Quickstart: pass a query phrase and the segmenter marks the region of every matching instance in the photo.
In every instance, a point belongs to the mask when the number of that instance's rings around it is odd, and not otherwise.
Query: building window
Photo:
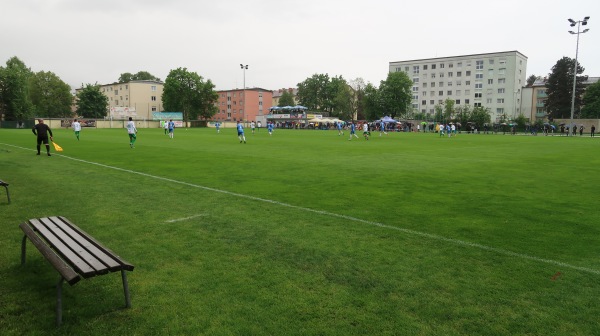
[[[503,104],[504,102],[504,98],[498,98],[497,101],[498,104]]]
[[[439,82],[438,86],[441,87],[443,87],[443,83],[445,82]]]
[[[128,85],[125,85],[125,89],[127,90],[128,89]]]
[[[498,80],[498,84],[505,84],[506,80],[505,78],[499,78]]]
[[[488,79],[488,84],[493,84],[493,79]]]
[[[426,91],[423,91],[422,94],[422,96],[426,96]]]
[[[421,102],[422,105],[426,105],[426,100],[422,100],[422,104]]]
[[[440,72],[439,75],[440,78],[443,78],[444,77],[444,73],[442,72]]]
[[[427,88],[427,83],[423,83],[423,88]]]
[[[505,89],[503,88],[499,88],[498,91],[499,94],[501,94],[505,93]]]
[[[458,106],[460,103],[460,99],[456,99],[455,102]]]
[[[156,112],[157,111],[157,107],[156,106],[152,106],[151,109],[152,112]]]
[[[433,96],[435,96],[435,91],[430,91],[430,95]]]
[[[461,94],[461,90],[456,90],[455,93],[456,96],[460,96]]]
[[[432,64],[431,67],[432,70],[435,70],[436,68],[436,64]]]
[[[435,101],[434,100],[430,100],[430,105],[434,105],[435,103]]]
[[[496,110],[497,114],[498,114],[502,115],[504,112],[504,108],[497,108]]]
[[[482,98],[482,93],[478,92],[475,93],[475,98]]]
[[[481,107],[481,103],[480,102],[478,103],[474,103],[474,107]]]
[[[483,70],[483,61],[481,60],[477,60],[476,63],[476,70]]]
[[[460,71],[457,72],[457,77],[462,77],[462,72]]]
[[[470,100],[469,99],[465,99],[465,104],[469,104],[470,102]]]
[[[506,71],[506,69],[504,68],[500,68],[498,72],[499,75],[504,75]]]
[[[458,62],[457,65],[457,67],[462,68],[462,62]]]
[[[453,72],[448,72],[448,77],[453,77]]]
[[[482,83],[476,83],[475,86],[476,89],[482,89]]]
[[[436,78],[436,74],[434,73],[432,73],[431,76],[432,80],[434,78]]]
[[[156,96],[151,96],[151,101],[156,101]]]
[[[118,90],[116,90],[114,92],[116,97],[117,94],[118,96]]]
[[[440,65],[440,68],[444,68],[445,66],[444,62],[443,64],[442,62]]]
[[[470,95],[470,90],[465,90],[465,95]]]
[[[439,96],[443,96],[443,91],[439,91],[438,94]]]
[[[448,90],[447,93],[448,96],[451,96],[452,95],[452,91],[450,90]]]
[[[453,68],[453,63],[449,63],[449,68]]]
[[[452,82],[451,81],[447,83],[447,86],[452,86]]]
[[[431,86],[430,84],[431,87],[435,87],[435,82],[431,82]]]
[[[423,65],[423,70],[427,70],[428,69],[428,65]]]
[[[462,85],[462,81],[458,80],[457,79],[456,84],[457,86],[461,86]]]
[[[483,79],[483,74],[481,73],[477,73],[475,76],[476,79]]]
[[[419,66],[413,66],[413,74],[419,74]]]
[[[487,99],[486,103],[489,104],[493,103],[492,102],[492,98],[487,98]]]
[[[420,82],[419,81],[419,79],[420,78],[417,77],[413,78],[413,82],[416,83]]]
[[[466,75],[467,77],[471,76],[471,71],[469,70],[470,71],[466,71]]]
[[[470,85],[470,81],[466,81],[465,84],[465,85],[469,86]]]
[[[151,86],[151,91],[154,92],[156,91],[157,87],[155,86]]]

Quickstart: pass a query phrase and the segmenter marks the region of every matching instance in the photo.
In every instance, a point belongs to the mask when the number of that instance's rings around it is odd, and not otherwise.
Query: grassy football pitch
[[[161,129],[140,129],[135,148],[130,148],[125,129],[84,129],[78,142],[71,130],[54,129],[54,139],[65,151],[35,156],[35,136],[28,130],[0,130],[0,179],[10,183],[11,205],[0,188],[0,335],[86,334],[147,335],[599,335],[600,298],[599,139],[588,137],[559,137],[461,134],[454,138],[440,138],[437,134],[373,133],[370,140],[337,135],[337,131],[277,130],[270,137],[264,128],[255,134],[246,129],[247,144],[239,143],[234,129],[176,129],[174,139],[169,139]],[[63,289],[63,326],[54,328],[55,286],[59,275],[28,241],[27,264],[20,266],[21,231],[17,225],[28,218],[63,215],[137,267],[128,274],[133,308],[125,310],[119,273],[86,280]]]

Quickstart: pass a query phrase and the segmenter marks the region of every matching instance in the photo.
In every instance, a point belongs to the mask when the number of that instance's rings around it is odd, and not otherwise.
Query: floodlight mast
[[[573,129],[571,128],[575,127],[574,122],[575,99],[576,91],[577,68],[578,60],[579,34],[586,33],[590,29],[586,29],[580,32],[580,25],[587,25],[587,21],[591,17],[587,16],[582,20],[578,21],[568,18],[571,27],[577,26],[577,32],[569,31],[569,33],[573,35],[577,35],[576,54],[574,65],[574,73],[572,93],[571,111],[570,120],[570,129],[571,136],[574,136]]]

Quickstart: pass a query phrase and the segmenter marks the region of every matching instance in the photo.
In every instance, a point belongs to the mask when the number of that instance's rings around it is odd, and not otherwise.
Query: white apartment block
[[[391,62],[388,67],[390,72],[405,72],[413,81],[412,93],[413,91],[412,108],[414,112],[434,114],[436,105],[443,105],[446,99],[453,99],[457,107],[463,105],[480,106],[489,109],[492,121],[498,121],[503,117],[507,119],[513,119],[521,113],[520,109],[521,91],[526,82],[527,57],[517,51],[500,52],[447,57]]]

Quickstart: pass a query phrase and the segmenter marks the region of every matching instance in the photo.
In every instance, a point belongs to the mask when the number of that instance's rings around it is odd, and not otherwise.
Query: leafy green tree
[[[527,124],[529,120],[522,114],[518,115],[513,121],[515,123],[516,123],[519,130],[525,130]]]
[[[489,108],[485,108],[481,106],[478,106],[473,108],[471,112],[470,121],[475,122],[478,127],[482,127],[483,125],[487,123],[489,124],[491,121],[491,116]]]
[[[453,117],[455,112],[454,108],[455,104],[455,102],[453,99],[447,98],[444,102],[444,120],[447,122],[451,121]]]
[[[162,100],[165,110],[183,112],[183,116],[184,120],[196,120],[200,117],[206,119],[210,119],[217,111],[216,103],[218,99],[218,95],[214,89],[214,85],[210,80],[204,81],[203,77],[194,72],[190,72],[185,68],[178,68],[170,71],[165,82],[163,90]]]
[[[597,82],[589,86],[588,86],[583,97],[583,106],[581,110],[581,118],[600,119],[600,82]]]
[[[31,70],[25,66],[21,60],[16,57],[12,57],[6,63],[6,67],[0,67],[0,112],[6,120],[24,120],[33,117],[33,106],[29,94],[29,80],[32,74]]]
[[[327,97],[327,86],[330,81],[328,74],[315,74],[311,77],[306,79],[302,82],[297,84],[298,90],[297,97],[301,105],[302,105],[313,111],[325,111],[328,104],[326,103]]]
[[[100,90],[100,85],[85,84],[77,93],[76,106],[76,111],[79,116],[87,118],[102,118],[107,115],[108,105],[108,98]]]
[[[296,105],[294,101],[294,99],[292,93],[287,90],[284,90],[282,93],[281,97],[279,99],[278,106],[281,107],[290,106],[294,106]]]
[[[434,108],[435,112],[434,117],[434,121],[441,123],[445,122],[444,117],[444,108],[441,104],[437,104]]]
[[[455,120],[461,124],[466,126],[468,122],[474,122],[471,118],[472,116],[471,105],[463,105],[455,108]]]
[[[358,120],[375,120],[381,118],[385,112],[383,107],[381,103],[380,93],[377,87],[370,83],[368,83],[364,89],[364,96],[361,104],[364,115],[357,115]]]
[[[160,79],[158,78],[146,71],[140,71],[135,74],[127,73],[129,72],[123,73],[121,74],[118,80],[119,83],[124,83],[129,82],[135,80],[149,80],[160,81]]]
[[[545,103],[545,108],[552,119],[559,118],[570,118],[571,114],[571,110],[573,87],[574,68],[575,60],[568,57],[563,57],[554,65],[546,83],[547,93],[548,97]],[[583,81],[587,80],[587,76],[577,76],[576,80],[575,99],[575,111],[578,111],[582,103],[582,95],[584,91]],[[577,74],[584,73],[584,68],[577,64]]]
[[[354,94],[354,90],[348,85],[343,85],[338,88],[336,97],[334,99],[334,107],[335,105],[334,113],[332,113],[332,116],[337,117],[341,119],[346,120],[352,119],[353,114],[354,102],[355,98]]]
[[[71,117],[73,113],[71,109],[73,102],[70,86],[61,80],[58,76],[51,72],[40,71],[34,74],[30,78],[30,94],[31,100],[34,106],[35,115],[42,117],[60,118],[61,117]]]
[[[410,106],[412,102],[412,94],[411,90],[413,82],[405,72],[389,72],[385,81],[380,82],[379,90],[380,100],[383,111],[393,118],[397,117],[406,117],[410,109]]]
[[[332,116],[337,117],[343,114],[343,110],[349,108],[349,101],[342,99],[341,100],[338,98],[342,97],[350,99],[351,93],[348,92],[349,86],[346,80],[341,76],[337,76],[332,78],[326,87],[325,102],[325,110],[329,112]]]

